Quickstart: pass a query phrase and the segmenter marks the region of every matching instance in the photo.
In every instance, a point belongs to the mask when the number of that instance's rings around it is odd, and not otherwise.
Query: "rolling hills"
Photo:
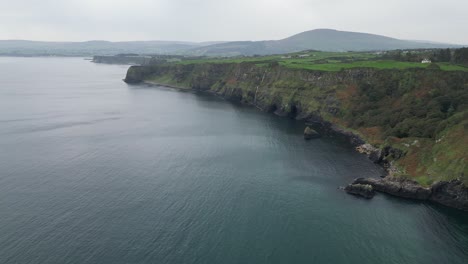
[[[125,53],[133,53],[145,55],[152,54],[164,54],[194,56],[247,56],[258,55],[281,54],[309,50],[342,52],[349,51],[375,51],[401,49],[411,49],[460,47],[459,45],[438,43],[426,41],[414,41],[402,40],[379,35],[364,33],[341,31],[330,29],[317,29],[304,32],[279,40],[251,41],[211,42],[156,41],[130,41],[120,42],[98,41],[72,42],[49,42],[18,40],[0,40],[0,55],[7,56],[75,56],[110,55]]]
[[[259,55],[280,54],[306,50],[333,51],[337,52],[352,51],[372,51],[402,49],[439,48],[458,47],[458,45],[429,42],[402,40],[374,34],[341,31],[330,29],[317,29],[300,33],[284,39],[279,40],[259,41],[245,41],[221,43],[192,49],[187,52],[191,54],[213,56]]]
[[[124,53],[151,54],[173,54],[184,50],[188,50],[206,45],[216,44],[220,42],[205,42],[199,43],[191,42],[169,41],[131,41],[121,42],[99,41],[71,42],[49,42],[39,41],[17,40],[0,40],[0,55],[21,56],[82,56],[105,55],[114,55]]]

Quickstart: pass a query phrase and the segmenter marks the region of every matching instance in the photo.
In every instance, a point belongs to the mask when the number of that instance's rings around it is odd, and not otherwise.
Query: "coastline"
[[[357,178],[350,184],[367,184],[372,186],[376,191],[398,197],[408,199],[428,201],[468,212],[468,188],[458,178],[450,181],[437,181],[427,187],[423,186],[415,181],[405,178],[393,177],[394,172],[398,172],[398,168],[393,165],[393,161],[403,155],[400,150],[389,147],[382,149],[372,145],[361,136],[345,128],[331,122],[325,120],[319,115],[310,115],[301,117],[297,116],[293,119],[300,121],[304,121],[305,125],[310,124],[313,126],[317,126],[327,133],[343,136],[349,141],[356,151],[367,156],[373,162],[383,167],[387,174],[373,178]],[[263,112],[267,112],[272,113],[280,117],[285,117],[289,115],[279,109],[267,109],[255,104],[255,101],[250,102],[237,99],[232,93],[229,95],[221,94],[208,90],[185,87],[146,80],[140,81],[131,81],[124,79],[127,84],[143,84],[151,86],[160,86],[185,91],[201,92],[219,97],[229,101],[235,101],[245,105],[252,106]],[[388,156],[392,160],[387,160]],[[421,191],[425,194],[421,196]]]

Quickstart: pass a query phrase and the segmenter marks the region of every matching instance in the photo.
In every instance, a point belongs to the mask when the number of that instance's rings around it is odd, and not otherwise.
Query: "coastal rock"
[[[390,174],[399,172],[398,168],[394,166],[393,162],[403,157],[406,153],[399,149],[390,146],[386,146],[381,149],[375,147],[370,144],[366,143],[357,146],[356,149],[359,153],[366,154],[369,159],[375,163],[380,165]]]
[[[396,178],[388,177],[386,178],[359,178],[354,180],[353,184],[366,184],[370,185],[377,191],[400,197],[419,200],[427,200],[431,195],[431,189],[423,187],[416,182],[411,180],[400,178]]]
[[[282,117],[286,117],[288,116],[288,112],[283,108],[279,108],[277,109],[273,112],[273,113],[278,116]]]
[[[375,192],[372,186],[373,185],[365,184],[349,184],[349,185],[344,188],[344,189],[347,193],[361,196],[367,199],[372,199],[375,194]]]
[[[356,147],[356,150],[360,153],[366,154],[367,155],[369,159],[375,163],[379,163],[382,159],[382,153],[380,149],[374,147],[370,144],[366,143],[367,144],[363,144]]]
[[[444,205],[467,211],[468,211],[468,188],[459,180],[453,180],[448,182],[444,181],[436,182],[431,186],[432,194],[429,200]]]
[[[381,192],[400,197],[419,200],[428,200],[440,204],[461,210],[468,211],[468,187],[463,184],[460,180],[444,181],[436,182],[429,188],[421,186],[416,182],[408,179],[391,177],[385,178],[361,178],[355,179],[351,185],[371,185],[375,191]]]
[[[319,138],[320,136],[320,134],[316,131],[308,126],[307,126],[304,131],[304,139],[309,140],[315,138]]]
[[[401,157],[405,156],[405,152],[399,149],[391,147],[392,146],[387,146],[383,148],[382,153],[381,152],[382,157],[390,157],[394,160],[400,159]]]

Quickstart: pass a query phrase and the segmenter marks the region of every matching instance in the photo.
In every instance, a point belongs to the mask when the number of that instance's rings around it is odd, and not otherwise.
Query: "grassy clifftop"
[[[295,53],[280,55],[259,56],[245,57],[211,58],[204,57],[184,59],[177,64],[232,63],[236,63],[249,62],[261,67],[267,66],[272,63],[276,63],[287,68],[327,71],[339,71],[343,69],[358,68],[391,69],[399,69],[422,68],[434,67],[434,65],[420,63],[424,59],[431,59],[437,63],[437,67],[445,71],[464,71],[468,72],[468,67],[459,64],[455,64],[450,58],[441,58],[440,54],[441,50],[410,50],[406,51],[370,52],[336,52],[304,51]],[[450,55],[449,57],[457,57]]]
[[[392,147],[400,150],[405,154],[401,157],[389,153],[388,158],[398,170],[395,174],[402,177],[410,177],[425,185],[429,185],[438,180],[448,180],[458,178],[468,184],[467,149],[468,139],[468,71],[420,68],[396,69],[361,68],[342,69],[338,71],[322,71],[289,67],[280,63],[236,62],[221,62],[217,61],[143,66],[133,66],[128,70],[126,81],[135,83],[144,81],[175,86],[183,88],[207,91],[228,98],[255,105],[263,110],[304,120],[320,120],[334,124],[361,136],[368,142],[379,148]]]

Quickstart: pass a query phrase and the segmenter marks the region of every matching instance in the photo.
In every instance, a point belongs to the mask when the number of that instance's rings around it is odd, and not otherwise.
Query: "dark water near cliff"
[[[95,64],[77,58],[0,58],[0,263],[468,263],[468,217],[466,213],[431,205],[379,195],[369,201],[347,195],[336,188],[359,176],[379,176],[380,169],[339,140],[326,138],[305,142],[302,137],[303,126],[299,123],[234,105],[212,97],[160,88],[129,86],[122,82],[127,67]]]

